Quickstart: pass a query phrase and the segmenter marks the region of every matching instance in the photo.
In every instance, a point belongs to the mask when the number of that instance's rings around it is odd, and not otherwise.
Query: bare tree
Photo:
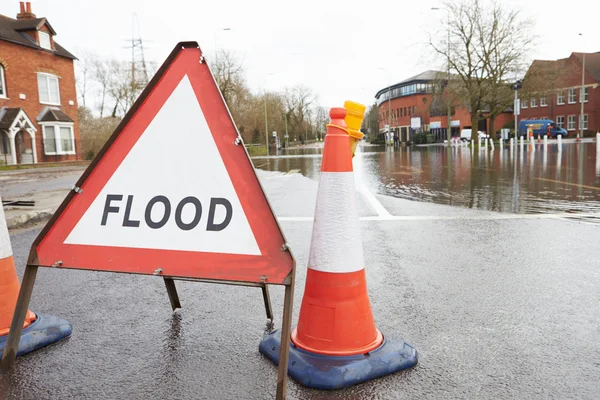
[[[531,24],[520,18],[519,12],[511,9],[493,0],[488,1],[474,0],[455,0],[444,3],[449,16],[448,23],[446,27],[449,39],[437,41],[429,40],[433,50],[449,64],[450,73],[455,76],[448,76],[447,95],[470,108],[472,130],[476,132],[479,122],[485,118],[484,111],[488,113],[490,120],[490,127],[493,132],[493,120],[510,105],[510,90],[508,86],[510,75],[525,57],[534,40],[528,28]]]
[[[309,88],[303,85],[298,85],[294,87],[286,89],[284,93],[284,97],[285,111],[288,119],[288,123],[294,133],[300,135],[304,132],[304,136],[306,136],[306,127],[307,119],[311,106],[316,100],[315,96]]]
[[[235,103],[246,87],[245,83],[243,66],[240,60],[234,53],[224,50],[220,50],[216,62],[211,66],[211,70],[214,76],[218,86],[225,100],[228,105]]]
[[[93,90],[94,80],[94,71],[95,55],[85,50],[78,52],[79,58],[76,63],[76,84],[77,92],[81,100],[81,104],[83,107],[87,107],[86,101],[88,93]]]
[[[104,111],[106,107],[107,96],[111,78],[110,68],[109,61],[96,58],[93,62],[93,76],[95,80],[99,86],[99,97],[97,107],[99,108],[100,118],[104,117]]]

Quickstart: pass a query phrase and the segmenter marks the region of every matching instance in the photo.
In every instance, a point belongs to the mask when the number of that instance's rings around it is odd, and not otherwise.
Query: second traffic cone
[[[4,350],[9,332],[20,288],[19,282],[15,266],[7,225],[3,208],[0,205],[0,359]],[[57,341],[71,334],[72,326],[68,321],[52,316],[41,314],[37,315],[28,310],[26,315],[17,355],[25,354]]]
[[[323,389],[336,389],[366,381],[412,367],[417,364],[417,351],[404,341],[393,341],[386,337],[376,328],[368,295],[356,199],[356,193],[350,148],[350,139],[344,119],[347,111],[342,108],[333,108],[330,112],[331,122],[327,126],[308,267],[305,290],[297,326],[291,334],[290,361],[288,369],[290,376],[305,386]],[[264,338],[259,348],[262,353],[277,364],[282,332],[277,331]]]

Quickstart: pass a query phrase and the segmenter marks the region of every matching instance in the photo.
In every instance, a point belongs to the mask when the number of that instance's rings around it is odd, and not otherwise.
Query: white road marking
[[[358,188],[359,191],[365,198],[373,208],[380,218],[388,218],[393,217],[375,196],[368,190],[366,186],[360,185]]]

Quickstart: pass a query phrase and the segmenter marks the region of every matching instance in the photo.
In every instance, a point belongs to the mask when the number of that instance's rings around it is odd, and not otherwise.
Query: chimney
[[[17,20],[31,19],[35,19],[36,15],[32,13],[31,8],[31,3],[29,2],[20,2],[20,11],[17,15]]]

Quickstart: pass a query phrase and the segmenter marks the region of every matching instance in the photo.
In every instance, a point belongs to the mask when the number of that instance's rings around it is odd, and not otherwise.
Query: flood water
[[[361,181],[374,192],[399,198],[507,213],[549,213],[566,212],[580,214],[600,212],[600,163],[597,157],[595,142],[564,142],[560,149],[555,140],[547,144],[537,143],[533,145],[516,146],[516,151],[509,146],[499,147],[471,151],[470,147],[420,146],[392,147],[362,145],[354,160],[355,172],[361,175]],[[322,149],[316,148],[281,150],[278,156],[254,158],[254,166],[260,169],[285,172],[295,170],[312,179],[319,179]]]

